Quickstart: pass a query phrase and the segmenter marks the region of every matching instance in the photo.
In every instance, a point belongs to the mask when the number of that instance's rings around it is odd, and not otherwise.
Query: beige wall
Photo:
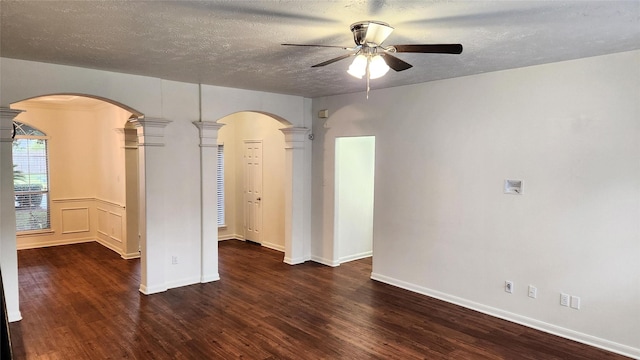
[[[239,112],[223,118],[220,122],[226,124],[220,131],[218,139],[219,143],[225,145],[225,198],[226,228],[220,230],[219,235],[221,239],[235,238],[244,239],[243,178],[243,145],[245,140],[261,140],[263,144],[263,225],[261,241],[263,245],[277,250],[284,251],[284,181],[285,165],[284,134],[278,130],[286,126],[272,118],[262,114],[251,112]]]
[[[122,128],[131,114],[127,111],[105,102],[99,102],[84,106],[66,106],[43,103],[39,101],[24,101],[12,105],[15,109],[27,110],[16,119],[37,128],[48,135],[49,173],[51,231],[34,234],[18,234],[17,239],[17,249],[65,244],[96,240],[122,255],[126,238],[125,180],[124,143]]]

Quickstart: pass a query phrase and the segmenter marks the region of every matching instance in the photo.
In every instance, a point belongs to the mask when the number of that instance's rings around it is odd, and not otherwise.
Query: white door
[[[244,184],[245,240],[261,243],[262,221],[262,208],[261,204],[262,200],[262,141],[244,141],[244,173],[245,177]]]

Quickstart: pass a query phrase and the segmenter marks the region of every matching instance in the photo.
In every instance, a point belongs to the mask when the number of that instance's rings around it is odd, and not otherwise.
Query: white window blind
[[[14,122],[15,130],[15,138],[13,142],[13,159],[16,223],[16,231],[20,232],[36,230],[50,229],[50,216],[48,178],[48,156],[46,135],[40,131],[24,123]]]
[[[217,204],[218,226],[222,226],[225,224],[224,201],[224,145],[218,145],[217,162]]]

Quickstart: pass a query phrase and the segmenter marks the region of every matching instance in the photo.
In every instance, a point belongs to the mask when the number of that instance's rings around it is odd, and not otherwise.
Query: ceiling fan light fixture
[[[356,57],[350,66],[347,72],[351,75],[359,79],[363,79],[362,78],[366,73],[366,69],[368,60],[367,59],[364,55],[361,54],[357,56]]]
[[[390,69],[381,55],[376,55],[372,57],[369,67],[370,75],[370,79],[376,79],[381,77],[385,75]]]

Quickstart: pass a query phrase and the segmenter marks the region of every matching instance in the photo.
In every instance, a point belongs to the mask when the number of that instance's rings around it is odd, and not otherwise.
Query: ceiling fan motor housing
[[[367,41],[372,42],[372,36],[367,37],[367,33],[369,29],[369,24],[375,24],[386,28],[389,33],[394,29],[386,23],[379,21],[362,21],[354,23],[350,26],[350,30],[352,31],[356,45],[364,46],[368,46]],[[379,43],[374,43],[377,47],[383,41],[379,41]],[[387,37],[385,35],[382,40]]]

